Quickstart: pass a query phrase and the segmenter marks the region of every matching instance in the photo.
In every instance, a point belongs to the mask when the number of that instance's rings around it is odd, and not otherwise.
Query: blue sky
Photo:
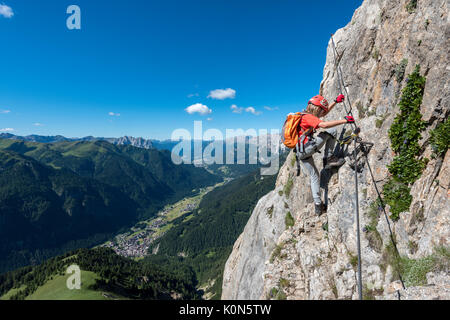
[[[266,0],[162,0],[154,1],[132,0],[53,0],[1,0],[0,5],[0,37],[2,44],[0,52],[0,131],[21,135],[35,134],[80,137],[89,135],[112,137],[127,135],[161,139],[169,138],[174,129],[183,128],[193,131],[193,120],[203,120],[203,129],[214,128],[222,130],[229,128],[279,129],[287,113],[302,110],[310,97],[317,94],[322,77],[327,44],[330,34],[349,23],[355,9],[361,5],[362,0],[335,1]],[[76,3],[81,9],[81,30],[70,30],[66,27],[67,7]],[[206,111],[203,115],[197,112],[190,113],[186,111]]]

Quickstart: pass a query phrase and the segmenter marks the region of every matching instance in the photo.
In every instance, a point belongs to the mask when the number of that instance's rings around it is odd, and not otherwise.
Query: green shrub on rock
[[[430,142],[433,150],[436,155],[440,156],[444,156],[449,148],[450,144],[450,123],[448,117],[444,122],[438,125],[435,129],[430,131]]]
[[[399,218],[399,213],[408,210],[412,200],[410,193],[410,185],[414,183],[420,176],[425,166],[425,161],[419,158],[421,152],[421,148],[419,144],[421,137],[421,133],[425,130],[426,124],[422,119],[420,111],[426,82],[426,78],[420,75],[420,67],[418,64],[413,73],[409,75],[406,86],[402,91],[402,95],[399,104],[400,112],[396,117],[389,131],[389,135],[392,149],[395,153],[394,159],[388,167],[389,171],[392,176],[389,181],[383,188],[383,192],[386,202],[390,205],[392,214],[391,217],[394,221]]]
[[[290,212],[287,212],[286,216],[285,217],[285,223],[286,229],[290,228],[290,227],[294,226],[295,222],[295,221]]]

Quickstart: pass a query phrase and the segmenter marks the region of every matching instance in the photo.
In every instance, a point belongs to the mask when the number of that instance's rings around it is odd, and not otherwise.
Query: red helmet
[[[316,106],[318,106],[323,109],[323,110],[328,111],[328,105],[329,105],[327,100],[323,97],[319,95],[317,95],[315,96],[309,100],[308,104],[312,104]]]

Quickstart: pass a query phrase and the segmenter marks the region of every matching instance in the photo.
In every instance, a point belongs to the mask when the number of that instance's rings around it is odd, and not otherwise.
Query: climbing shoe
[[[345,159],[343,158],[339,158],[335,156],[332,156],[327,159],[323,159],[324,167],[325,169],[329,169],[334,167],[338,167],[342,166],[345,162]]]
[[[320,216],[327,211],[327,206],[322,203],[318,204],[315,204],[315,214],[318,216]]]

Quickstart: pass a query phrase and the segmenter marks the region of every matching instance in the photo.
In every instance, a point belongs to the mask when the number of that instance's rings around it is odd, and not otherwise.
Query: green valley
[[[114,145],[104,141],[64,141],[56,143],[40,143],[0,139],[0,271],[15,270],[0,275],[0,296],[4,299],[84,300],[121,299],[215,299],[220,298],[223,268],[234,242],[242,231],[257,201],[273,188],[277,176],[261,176],[257,165],[216,165],[201,167],[190,165],[174,166],[169,151]],[[67,290],[65,269],[71,262],[81,266],[83,280],[81,290]]]
[[[101,246],[113,249],[116,253],[125,257],[138,258],[142,258],[147,255],[151,243],[163,236],[178,223],[187,221],[193,218],[193,212],[198,206],[204,196],[216,188],[220,187],[230,180],[226,178],[226,182],[217,183],[217,185],[199,189],[198,193],[190,197],[187,197],[173,204],[166,205],[154,218],[140,221],[126,232],[115,236],[112,240],[105,243]]]
[[[49,144],[0,139],[0,272],[14,269],[26,265],[39,263],[50,257],[82,247],[91,247],[109,239],[115,234],[141,220],[153,217],[167,204],[175,202],[193,194],[199,189],[217,184],[224,179],[201,168],[190,165],[173,165],[170,152],[151,149],[142,149],[129,146],[116,146],[104,141],[86,142],[64,142]]]
[[[174,222],[174,226],[161,237],[152,242],[149,249],[149,253],[156,253],[146,257],[144,261],[156,263],[168,270],[175,269],[181,266],[189,266],[195,273],[199,284],[198,288],[203,291],[203,299],[220,299],[222,283],[223,270],[234,243],[243,230],[258,200],[275,187],[276,176],[261,176],[259,170],[231,181],[224,185],[219,187],[204,195],[199,205],[188,218],[184,218]]]

